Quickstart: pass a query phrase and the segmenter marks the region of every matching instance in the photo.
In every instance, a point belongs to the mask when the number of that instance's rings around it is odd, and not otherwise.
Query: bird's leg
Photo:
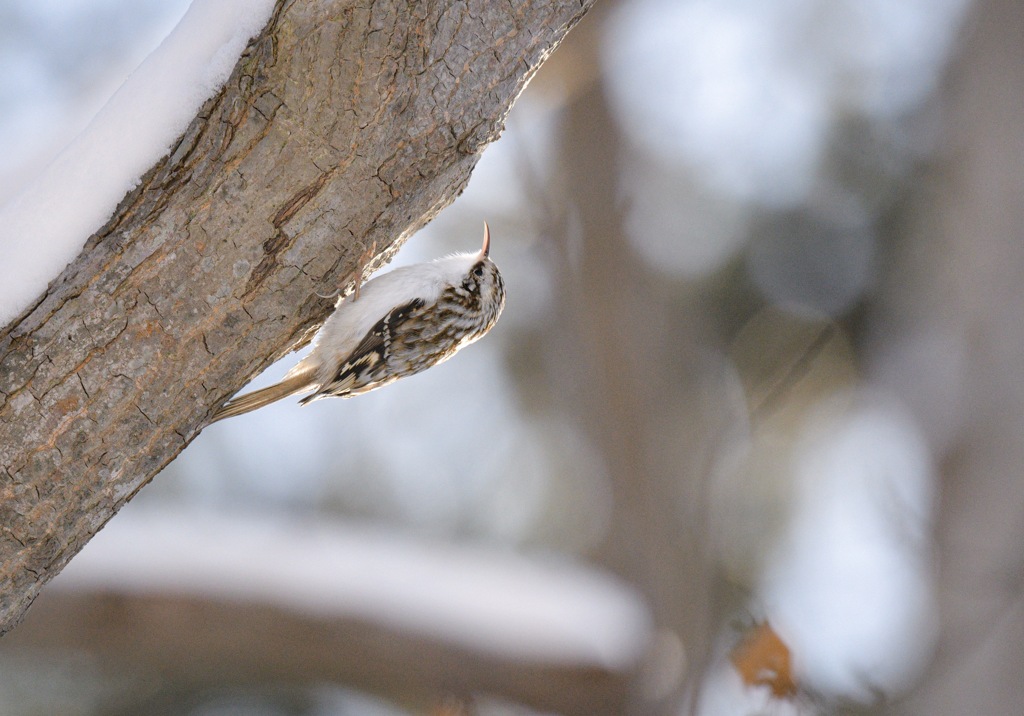
[[[366,265],[376,252],[377,243],[375,239],[371,245],[359,258],[357,265],[354,288],[353,302],[358,300],[360,295],[360,289]]]
[[[369,261],[373,256],[376,250],[377,243],[375,240],[371,246],[362,253],[357,261],[357,268],[349,274],[346,281],[350,278],[353,282],[353,302],[359,298],[359,294],[364,272]],[[317,296],[324,299],[332,298],[341,293],[341,286],[329,294],[325,295],[317,293]]]

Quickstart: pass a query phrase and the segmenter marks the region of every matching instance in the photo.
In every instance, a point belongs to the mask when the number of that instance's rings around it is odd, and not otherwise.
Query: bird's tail
[[[211,423],[230,417],[244,414],[291,395],[302,392],[314,387],[316,371],[314,368],[305,368],[275,384],[231,399],[212,416]]]

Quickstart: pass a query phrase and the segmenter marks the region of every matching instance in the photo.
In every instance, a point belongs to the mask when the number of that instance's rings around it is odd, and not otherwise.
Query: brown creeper
[[[365,393],[449,359],[460,349],[482,337],[496,322],[505,304],[504,285],[498,268],[489,257],[490,235],[486,222],[481,252],[458,254],[394,270],[373,278],[362,286],[358,300],[340,299],[335,310],[320,329],[313,350],[277,384],[233,398],[214,414],[211,422],[246,413],[293,394],[314,391],[299,402],[303,404],[328,396],[348,397]]]

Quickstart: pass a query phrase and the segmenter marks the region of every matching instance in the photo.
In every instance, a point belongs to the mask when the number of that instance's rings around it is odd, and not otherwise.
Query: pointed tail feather
[[[231,399],[212,416],[210,423],[249,412],[281,399],[297,393],[303,392],[315,386],[315,370],[308,369],[289,376],[275,384]]]

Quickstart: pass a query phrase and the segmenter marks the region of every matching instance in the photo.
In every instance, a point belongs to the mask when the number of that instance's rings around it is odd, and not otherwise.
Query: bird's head
[[[462,280],[462,288],[474,296],[479,297],[481,310],[485,315],[485,330],[489,329],[497,319],[503,309],[505,301],[505,292],[503,280],[497,266],[491,259],[489,255],[490,245],[490,230],[485,221],[483,245],[479,253],[475,255],[473,260]]]
[[[438,291],[436,306],[439,321],[450,321],[459,328],[455,331],[464,337],[460,345],[475,341],[487,332],[495,323],[503,310],[505,299],[504,283],[498,268],[490,257],[490,231],[485,222],[483,245],[479,252],[460,253],[437,259],[430,263],[432,276]],[[408,267],[395,271],[412,271],[417,267]]]

